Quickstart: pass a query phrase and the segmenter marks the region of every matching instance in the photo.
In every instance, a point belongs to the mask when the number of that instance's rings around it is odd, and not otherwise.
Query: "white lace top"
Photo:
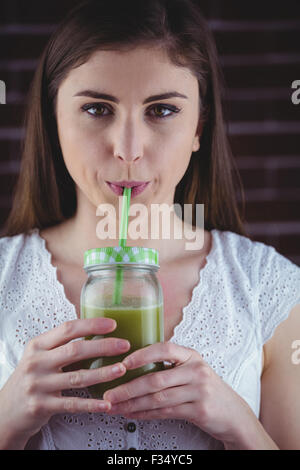
[[[199,271],[199,281],[193,290],[190,303],[183,308],[183,319],[175,328],[171,341],[197,350],[208,364],[238,393],[245,399],[258,417],[260,406],[260,381],[263,344],[271,337],[277,325],[285,319],[293,307],[300,302],[300,268],[281,255],[272,247],[228,231],[212,230],[213,242],[205,267]],[[36,228],[28,235],[0,238],[0,388],[4,384],[22,356],[25,344],[31,338],[64,322],[76,318],[75,306],[66,298],[63,285],[57,280],[56,269],[51,263],[51,256]],[[56,414],[27,444],[27,448],[38,449],[99,449],[114,450],[131,449],[222,449],[224,445],[187,421],[174,419],[162,420],[129,420],[122,416],[110,416],[105,414],[106,413]],[[89,396],[86,389],[67,391],[63,393],[83,396]]]

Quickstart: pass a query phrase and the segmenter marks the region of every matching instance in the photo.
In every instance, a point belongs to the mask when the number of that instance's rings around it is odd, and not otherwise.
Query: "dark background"
[[[294,80],[300,80],[300,2],[288,0],[276,3],[262,0],[248,2],[239,0],[194,0],[200,4],[215,36],[226,81],[227,91],[226,109],[229,120],[229,134],[234,155],[245,187],[247,228],[252,239],[272,245],[281,253],[296,263],[300,265],[300,187],[300,105],[294,105],[291,100],[292,90],[291,85]],[[12,193],[19,169],[21,140],[24,133],[22,122],[25,98],[38,58],[55,26],[78,1],[64,0],[41,1],[35,0],[1,0],[0,9],[0,79],[6,82],[6,105],[0,105],[0,230],[10,210]]]

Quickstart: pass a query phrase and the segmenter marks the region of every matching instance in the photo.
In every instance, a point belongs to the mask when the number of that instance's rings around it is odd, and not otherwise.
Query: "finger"
[[[190,403],[186,403],[174,407],[170,406],[163,408],[151,410],[128,413],[124,415],[126,418],[135,419],[145,420],[158,419],[184,419],[193,422],[192,420],[195,418],[192,411],[193,409]]]
[[[74,341],[59,347],[47,353],[49,359],[48,361],[49,367],[62,368],[68,365],[85,359],[106,356],[117,356],[125,353],[130,349],[130,345],[129,341],[119,338],[110,337],[112,338],[106,338],[91,340],[84,340]]]
[[[87,336],[102,335],[112,332],[116,327],[116,321],[112,319],[101,317],[102,318],[79,319],[68,321],[34,338],[31,342],[37,349],[42,349],[49,350],[62,345],[74,339]]]
[[[82,369],[70,372],[66,372],[54,374],[50,374],[40,382],[39,387],[42,392],[47,393],[60,391],[70,389],[84,388],[95,384],[110,381],[122,376],[126,373],[126,367],[121,363],[117,363],[112,365],[89,370],[87,369]]]
[[[145,375],[119,386],[109,390],[104,394],[104,398],[115,404],[121,402],[149,394],[150,393],[159,391],[167,388],[186,384],[190,381],[189,377],[190,375],[186,368],[179,368],[164,370]]]
[[[63,396],[58,398],[56,397],[48,397],[48,399],[44,401],[44,403],[40,405],[40,409],[35,410],[40,413],[44,411],[51,412],[52,414],[63,413],[83,413],[87,412],[92,413],[102,412],[107,412],[111,407],[110,403],[104,400],[84,398],[74,397],[65,397]]]
[[[193,353],[192,349],[187,348],[168,342],[162,342],[160,343],[156,343],[136,351],[126,357],[123,362],[127,369],[134,369],[153,362],[167,361],[173,363],[177,365],[181,364],[189,360]]]
[[[116,404],[112,404],[111,413],[124,415],[128,413],[144,411],[177,406],[187,402],[194,402],[199,396],[199,392],[192,386],[184,385],[182,386],[174,387],[158,391],[152,394],[148,394],[144,396]],[[104,398],[108,399],[107,396]]]

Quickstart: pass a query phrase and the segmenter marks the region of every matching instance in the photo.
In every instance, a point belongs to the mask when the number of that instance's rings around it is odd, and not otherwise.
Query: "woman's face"
[[[59,139],[66,166],[77,187],[77,195],[96,207],[103,203],[118,204],[118,195],[113,192],[107,182],[128,180],[150,182],[145,190],[134,198],[134,202],[148,205],[152,203],[166,203],[173,204],[175,189],[187,169],[192,152],[199,150],[199,138],[197,134],[199,119],[199,98],[198,81],[188,68],[175,67],[161,49],[137,48],[129,52],[103,51],[96,51],[87,62],[71,71],[58,89],[56,113]],[[152,96],[165,94],[176,92],[184,97],[176,96],[165,99]],[[100,94],[111,95],[103,98]]]

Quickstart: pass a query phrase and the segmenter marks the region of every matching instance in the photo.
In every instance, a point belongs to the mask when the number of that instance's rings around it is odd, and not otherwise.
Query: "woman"
[[[221,106],[221,79],[214,43],[198,8],[189,0],[134,0],[130,2],[100,0],[87,2],[74,9],[60,25],[45,49],[36,72],[29,97],[22,165],[12,210],[0,243],[1,331],[2,360],[0,402],[1,407],[0,436],[1,448],[28,449],[270,449],[299,448],[300,408],[297,393],[300,382],[299,370],[291,359],[291,346],[299,331],[300,269],[269,246],[247,239],[237,204],[233,162],[227,141]],[[79,296],[85,277],[82,266],[84,252],[87,248],[116,245],[118,240],[103,240],[96,237],[97,205],[108,202],[117,208],[119,200],[112,183],[126,180],[148,182],[147,188],[134,199],[148,208],[153,204],[192,203],[195,218],[196,203],[205,204],[205,229],[194,226],[204,243],[195,251],[185,250],[186,239],[173,237],[175,230],[187,224],[174,213],[172,239],[143,239],[140,244],[158,249],[160,256],[159,276],[163,287],[165,314],[165,341],[131,353],[128,342],[111,338],[86,342],[79,339],[87,335],[107,334],[116,328],[114,320],[79,320]],[[123,375],[127,370],[153,361],[169,361],[174,366],[106,392],[102,400],[93,400],[86,391],[87,386]],[[127,358],[113,367],[91,370],[79,370],[76,362],[97,355],[115,355],[128,350]],[[134,247],[137,242],[129,237],[127,244]]]

